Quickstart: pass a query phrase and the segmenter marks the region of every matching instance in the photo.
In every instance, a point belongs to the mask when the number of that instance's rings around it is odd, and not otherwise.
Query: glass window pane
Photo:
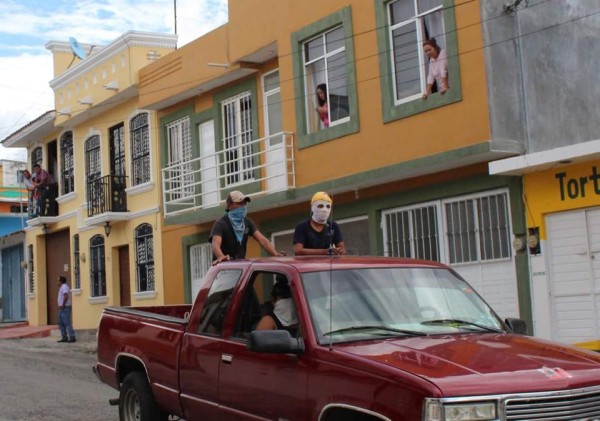
[[[278,71],[269,74],[264,77],[264,88],[265,92],[268,92],[275,89],[279,88],[279,73]]]
[[[269,134],[271,135],[282,132],[282,119],[281,98],[280,93],[275,93],[270,95],[266,98],[267,104],[268,121],[269,129]],[[284,140],[281,136],[276,138],[272,138],[270,144],[273,145],[280,143]]]
[[[342,52],[327,59],[328,81],[328,97],[329,114],[330,123],[349,116],[349,103],[347,89],[347,69],[345,52]]]
[[[428,39],[435,38],[437,43],[442,49],[446,49],[445,34],[442,9],[437,11],[426,15],[422,18],[423,30],[423,35],[425,40]]]
[[[413,18],[416,14],[415,8],[413,0],[399,0],[390,4],[390,10],[391,26],[396,24]]]
[[[417,0],[417,6],[419,15],[420,14],[422,14],[430,10],[440,6],[442,5],[442,0]]]
[[[421,84],[419,64],[419,49],[416,21],[396,29],[392,31],[392,37],[396,87],[396,99],[401,99],[421,92]]]
[[[324,41],[322,36],[320,36],[310,41],[305,44],[305,61],[308,62],[320,57],[324,55]]]
[[[329,53],[341,48],[344,48],[344,36],[343,27],[340,27],[326,34],[326,49],[328,53]]]
[[[241,270],[222,270],[216,276],[211,287],[202,310],[200,318],[200,324],[198,328],[199,332],[217,335],[221,333],[224,321],[234,288],[241,276]]]

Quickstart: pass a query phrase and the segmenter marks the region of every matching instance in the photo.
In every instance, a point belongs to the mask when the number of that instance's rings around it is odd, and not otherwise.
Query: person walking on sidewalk
[[[58,281],[60,286],[58,294],[58,305],[59,309],[58,316],[58,323],[61,333],[62,338],[57,342],[69,342],[71,343],[76,342],[76,339],[71,320],[72,310],[72,305],[71,292],[70,288],[67,284],[67,279],[63,276],[59,276]]]

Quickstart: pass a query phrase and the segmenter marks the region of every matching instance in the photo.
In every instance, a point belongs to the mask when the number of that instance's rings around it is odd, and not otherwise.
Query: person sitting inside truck
[[[290,287],[287,281],[278,281],[273,286],[271,293],[271,302],[273,305],[272,310],[267,306],[262,307],[268,309],[266,314],[262,317],[255,330],[273,330],[280,329],[287,330],[294,338],[298,330],[298,320],[295,305],[293,301]]]

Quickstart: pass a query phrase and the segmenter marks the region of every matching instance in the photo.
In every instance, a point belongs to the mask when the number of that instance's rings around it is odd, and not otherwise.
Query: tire
[[[119,417],[120,421],[166,421],[168,418],[164,411],[160,410],[154,398],[144,372],[135,371],[128,374],[125,378],[122,385],[119,398]]]

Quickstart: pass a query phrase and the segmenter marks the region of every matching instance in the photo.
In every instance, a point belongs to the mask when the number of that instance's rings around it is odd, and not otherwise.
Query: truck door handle
[[[233,359],[233,356],[228,354],[222,354],[221,358],[222,362],[227,364],[231,364]]]

